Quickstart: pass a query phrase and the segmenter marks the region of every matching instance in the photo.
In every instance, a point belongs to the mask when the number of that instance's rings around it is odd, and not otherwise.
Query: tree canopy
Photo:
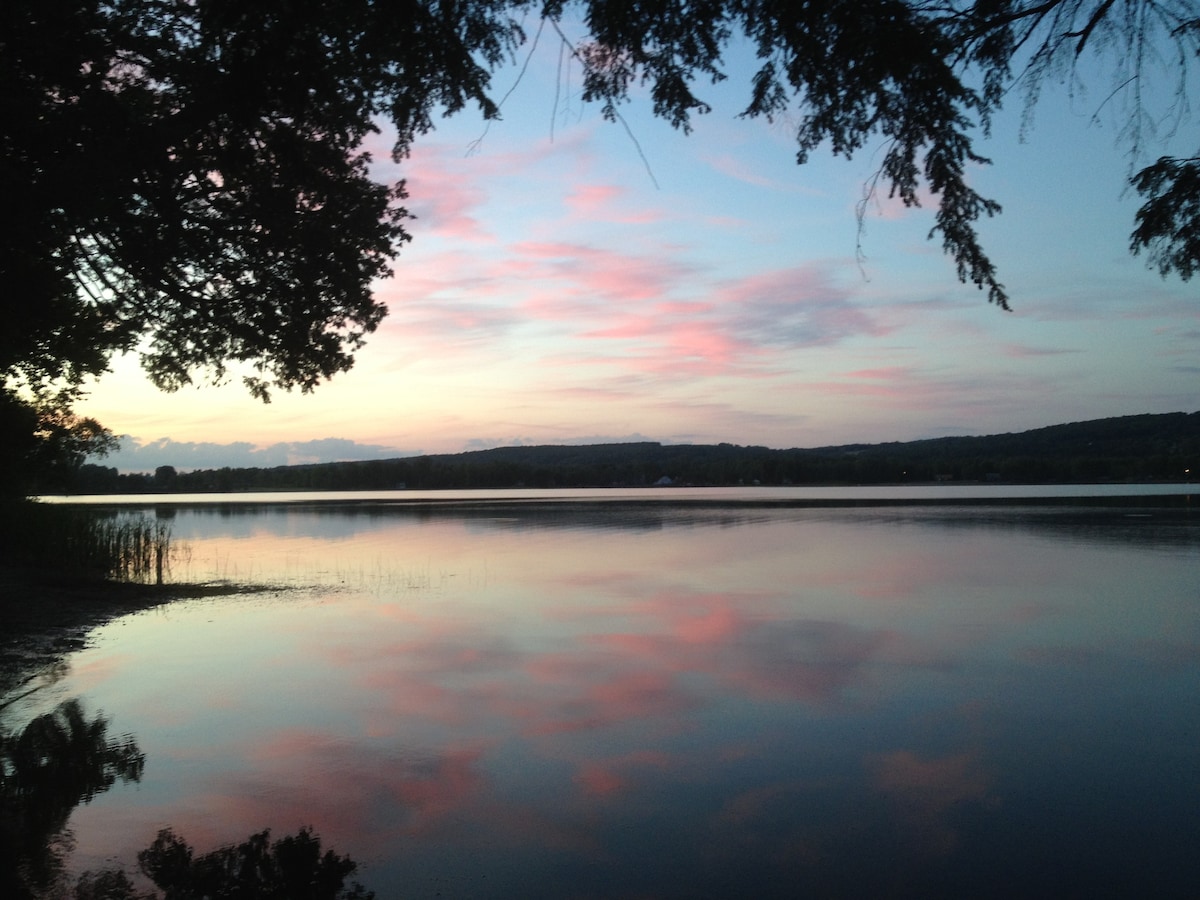
[[[486,119],[500,115],[490,76],[519,53],[531,20],[558,24],[578,17],[587,36],[569,44],[584,73],[583,92],[610,118],[644,86],[657,115],[684,131],[705,111],[704,86],[726,77],[723,59],[733,40],[749,39],[759,62],[747,86],[745,117],[795,115],[798,163],[826,150],[846,157],[879,140],[885,145],[874,187],[914,206],[925,192],[935,198],[933,230],[963,280],[982,288],[991,302],[1007,309],[1009,296],[976,228],[1001,207],[971,186],[969,168],[987,162],[975,147],[1014,86],[1033,104],[1046,80],[1071,76],[1082,59],[1095,53],[1137,105],[1142,81],[1154,65],[1177,71],[1180,116],[1186,115],[1189,67],[1200,51],[1200,15],[1193,0],[505,0],[353,0],[324,4],[277,0],[11,0],[0,7],[0,186],[12,225],[0,240],[7,327],[0,333],[0,390],[17,410],[4,419],[38,421],[33,445],[70,437],[68,457],[104,434],[95,423],[71,419],[69,409],[86,377],[103,373],[114,353],[135,351],[155,385],[171,391],[198,379],[242,378],[250,391],[266,400],[273,389],[307,391],[352,365],[355,353],[387,312],[371,291],[409,238],[404,186],[374,180],[363,141],[385,122],[395,129],[394,155],[402,158],[439,115],[474,107]],[[1200,265],[1200,148],[1194,158],[1160,158],[1131,179],[1144,200],[1130,241],[1160,272],[1190,278]],[[1132,119],[1128,140],[1141,149],[1140,123]]]

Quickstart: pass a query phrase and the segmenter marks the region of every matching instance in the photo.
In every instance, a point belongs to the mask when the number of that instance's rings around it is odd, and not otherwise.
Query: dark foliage
[[[88,455],[104,455],[117,445],[111,434],[94,419],[76,416],[71,412],[67,398],[31,400],[0,390],[0,480],[0,504],[30,494],[56,492],[71,483],[77,470]]]
[[[359,145],[371,127],[378,85],[363,81],[358,47],[368,26],[349,5],[314,7],[308,20],[287,14],[288,4],[125,2],[108,4],[54,1],[5,3],[2,82],[4,91],[2,188],[17,228],[6,230],[3,274],[16,316],[0,357],[0,372],[34,385],[101,372],[111,353],[139,345],[154,382],[169,390],[188,383],[198,369],[223,378],[226,363],[252,362],[247,384],[260,395],[272,385],[307,389],[350,364],[352,352],[386,312],[370,295],[369,281],[384,274],[400,239],[402,210],[390,206],[398,190],[371,181]]]
[[[1188,281],[1200,268],[1200,157],[1187,160],[1163,158],[1137,175],[1132,182],[1136,190],[1148,199],[1137,213],[1137,226],[1130,246],[1135,254],[1144,249],[1149,251],[1151,262],[1156,265],[1164,276],[1173,271]]]

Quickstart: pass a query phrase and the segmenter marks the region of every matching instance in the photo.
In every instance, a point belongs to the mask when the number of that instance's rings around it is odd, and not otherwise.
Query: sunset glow
[[[1010,314],[988,304],[983,293],[956,280],[953,263],[926,236],[933,222],[930,208],[908,209],[886,196],[869,200],[860,235],[854,213],[877,163],[871,148],[849,163],[822,153],[797,168],[789,124],[739,120],[747,85],[737,78],[704,91],[715,107],[687,137],[652,117],[644,95],[622,108],[628,130],[582,105],[557,68],[557,51],[541,48],[490,128],[470,113],[445,120],[400,164],[391,163],[384,134],[372,148],[380,178],[407,179],[413,238],[378,291],[391,313],[358,356],[355,368],[308,395],[278,395],[265,407],[233,383],[163,395],[148,384],[133,358],[118,359],[79,409],[127,438],[126,450],[106,462],[124,469],[253,465],[461,451],[500,445],[648,440],[792,447],[1007,432],[1105,416],[1196,410],[1200,316],[1195,285],[1160,277],[1127,251],[1137,198],[1123,189],[1132,165],[1116,138],[1123,116],[1118,103],[1101,107],[1103,76],[1086,97],[1047,90],[1024,143],[1018,98],[979,148],[995,162],[974,173],[983,192],[1005,208],[980,230],[1013,300]],[[518,67],[497,74],[499,95],[517,80]],[[1152,142],[1147,158],[1171,151],[1171,144]]]

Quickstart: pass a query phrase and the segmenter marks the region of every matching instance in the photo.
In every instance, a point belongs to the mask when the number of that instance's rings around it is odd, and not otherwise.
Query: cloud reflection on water
[[[453,894],[556,896],[568,888],[597,895],[747,892],[788,897],[801,885],[828,894],[879,891],[899,895],[1006,877],[996,845],[1021,854],[1021,821],[1031,816],[1071,856],[1096,826],[1022,792],[1069,764],[1090,791],[1112,770],[1166,783],[1162,760],[1180,761],[1180,736],[1195,726],[1199,626],[1190,553],[1076,538],[1076,532],[1023,526],[1019,519],[977,522],[806,511],[656,518],[655,526],[586,528],[580,519],[556,528],[517,512],[503,518],[393,515],[288,516],[285,529],[238,527],[238,538],[191,521],[198,550],[296,583],[315,573],[324,587],[262,600],[183,605],[109,626],[96,648],[77,657],[73,682],[140,737],[150,762],[139,794],[114,791],[73,819],[82,859],[145,845],[147,830],[169,821],[198,844],[230,840],[260,828],[312,825],[329,843],[363,861],[362,879],[385,896],[402,887]],[[1171,808],[1130,830],[1114,808],[1100,830],[1145,854],[1150,840],[1181,827]],[[1165,707],[1176,724],[1146,734]],[[1103,761],[1078,752],[1091,741],[1107,751]],[[1157,586],[1153,597],[1138,596],[1145,577]],[[1111,878],[1134,871],[1113,858]],[[1107,701],[1115,685],[1127,703]]]

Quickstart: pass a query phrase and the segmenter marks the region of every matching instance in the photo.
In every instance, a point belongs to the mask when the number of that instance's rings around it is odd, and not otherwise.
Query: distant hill
[[[650,442],[608,444],[522,446],[394,459],[260,468],[227,468],[178,473],[168,466],[149,474],[121,475],[115,469],[85,464],[70,489],[74,493],[284,490],[361,490],[540,487],[631,487],[665,483],[709,486],[916,483],[940,481],[1012,482],[1185,481],[1200,474],[1200,412],[1138,415],[1065,424],[1008,434],[784,450],[724,443],[713,445],[679,445]]]

